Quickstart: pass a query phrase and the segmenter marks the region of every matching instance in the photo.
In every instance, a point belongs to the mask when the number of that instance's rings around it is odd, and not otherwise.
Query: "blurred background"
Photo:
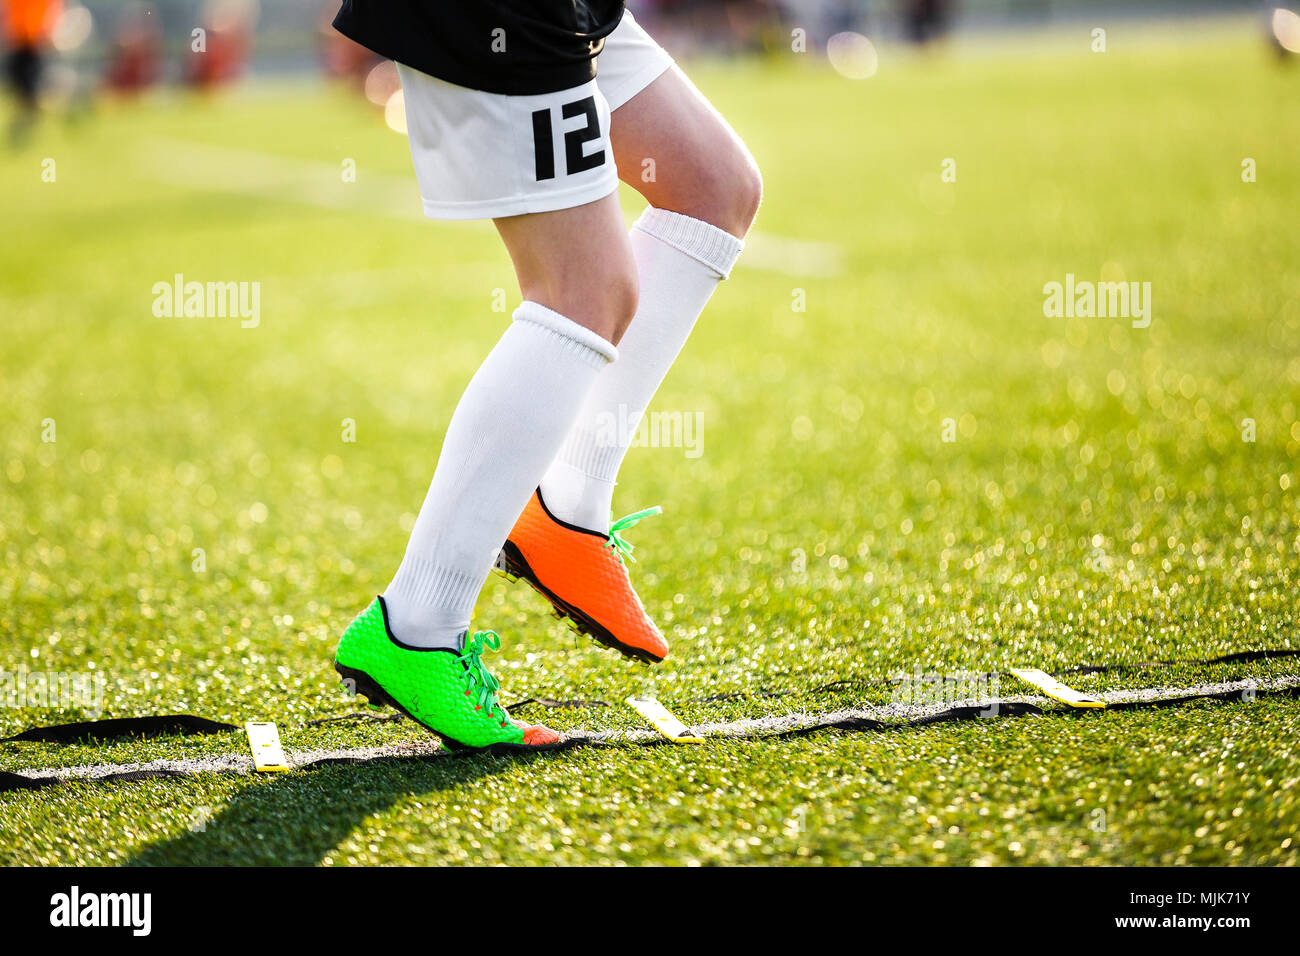
[[[73,111],[90,109],[96,94],[138,95],[156,86],[176,85],[212,89],[250,75],[300,74],[347,80],[382,105],[396,90],[396,73],[368,52],[330,30],[329,23],[339,4],[334,0],[0,0],[3,5],[7,79],[23,112],[15,121],[14,136],[24,133],[39,103]],[[1258,13],[1261,39],[1282,54],[1300,52],[1300,16],[1282,6],[1251,0],[941,0],[630,0],[628,7],[675,56],[780,56],[790,52],[829,55],[833,65],[856,78],[875,69],[875,46],[893,44],[928,45],[996,32],[1116,18],[1155,19],[1246,12]]]
[[[667,666],[649,673],[571,639],[531,591],[489,581],[474,618],[508,639],[494,670],[516,697],[610,701],[653,691],[687,723],[856,706],[898,674],[1078,668],[1081,691],[1148,686],[1151,670],[1086,673],[1092,663],[1193,662],[1159,674],[1181,687],[1243,677],[1293,679],[1291,659],[1200,667],[1198,659],[1293,645],[1300,621],[1300,167],[1300,0],[1118,3],[1081,0],[634,0],[629,5],[749,144],[764,174],[766,199],[733,278],[720,287],[653,409],[701,423],[699,456],[669,442],[635,449],[618,479],[616,514],[660,503],[664,517],[637,526],[636,588],[675,648]],[[490,224],[427,221],[421,213],[395,70],[328,29],[338,0],[2,0],[7,95],[0,104],[0,666],[107,675],[106,716],[193,712],[219,720],[279,720],[289,747],[366,745],[410,738],[404,725],[305,725],[354,711],[330,664],[338,633],[389,581],[416,517],[451,409],[519,301],[513,271]],[[823,779],[846,796],[809,814],[816,851],[829,859],[1057,863],[1081,858],[1081,808],[1114,805],[1109,832],[1088,859],[1113,864],[1296,860],[1295,706],[1179,711],[1094,724],[1024,721],[1038,737],[889,735],[860,745],[810,738],[809,751],[708,749],[718,771],[660,764],[664,793],[694,775],[707,797],[681,800],[625,839],[648,858],[743,859]],[[142,787],[113,807],[0,803],[7,853],[95,863],[187,827],[188,800]],[[447,800],[415,800],[408,820],[348,839],[347,861],[390,860],[410,846],[458,860],[470,829],[441,811],[454,801],[492,818],[480,781],[459,780]],[[578,845],[604,847],[609,807],[642,792],[593,758],[569,817]],[[1052,312],[1048,289],[1074,282],[1146,290],[1141,315]],[[184,282],[257,294],[250,312],[159,305]],[[512,779],[544,808],[572,789],[573,765],[556,763],[553,777],[520,768]],[[74,715],[10,709],[0,713],[0,736]],[[556,818],[537,812],[515,845],[558,847]],[[609,710],[546,712],[560,730],[625,719]],[[1047,754],[1070,754],[1051,807],[1043,803]],[[278,848],[303,831],[280,825],[283,802],[246,811],[276,822]],[[986,816],[986,796],[953,809],[954,794],[986,792],[1016,812]],[[50,761],[98,762],[105,753],[59,749]],[[285,858],[314,862],[321,839]],[[34,759],[0,751],[1,770]],[[645,202],[623,188],[629,220]]]

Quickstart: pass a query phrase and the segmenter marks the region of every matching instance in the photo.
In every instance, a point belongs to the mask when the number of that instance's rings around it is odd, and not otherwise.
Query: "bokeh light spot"
[[[853,32],[842,32],[833,35],[828,39],[826,47],[828,60],[833,68],[842,75],[850,79],[861,80],[875,75],[878,67],[878,57],[875,47],[866,36]]]

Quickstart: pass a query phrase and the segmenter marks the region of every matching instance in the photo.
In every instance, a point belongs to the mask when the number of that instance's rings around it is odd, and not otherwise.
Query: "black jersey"
[[[581,85],[595,77],[595,60],[608,34],[618,25],[624,11],[624,0],[345,0],[333,24],[341,33],[385,57],[448,82],[489,92],[517,95],[549,93]]]

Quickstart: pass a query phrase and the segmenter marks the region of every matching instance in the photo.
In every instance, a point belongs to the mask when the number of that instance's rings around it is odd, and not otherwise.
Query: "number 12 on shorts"
[[[587,144],[601,139],[598,109],[594,95],[561,106],[561,115],[564,120],[585,116],[585,125],[564,133],[565,175],[572,175],[598,167],[605,163],[605,150],[601,148],[590,154],[585,153]],[[556,174],[553,113],[553,108],[543,108],[531,113],[534,139],[536,180],[541,181],[555,178]]]

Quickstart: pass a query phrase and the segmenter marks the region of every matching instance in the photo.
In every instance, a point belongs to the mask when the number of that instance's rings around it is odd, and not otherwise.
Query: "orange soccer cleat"
[[[513,527],[495,565],[509,580],[524,579],[551,602],[558,617],[568,619],[577,630],[631,658],[654,664],[664,659],[669,649],[664,637],[648,615],[632,586],[624,560],[631,557],[632,547],[618,534],[644,517],[661,512],[657,507],[630,515],[611,524],[609,535],[587,530],[556,518],[547,508],[538,489]]]

